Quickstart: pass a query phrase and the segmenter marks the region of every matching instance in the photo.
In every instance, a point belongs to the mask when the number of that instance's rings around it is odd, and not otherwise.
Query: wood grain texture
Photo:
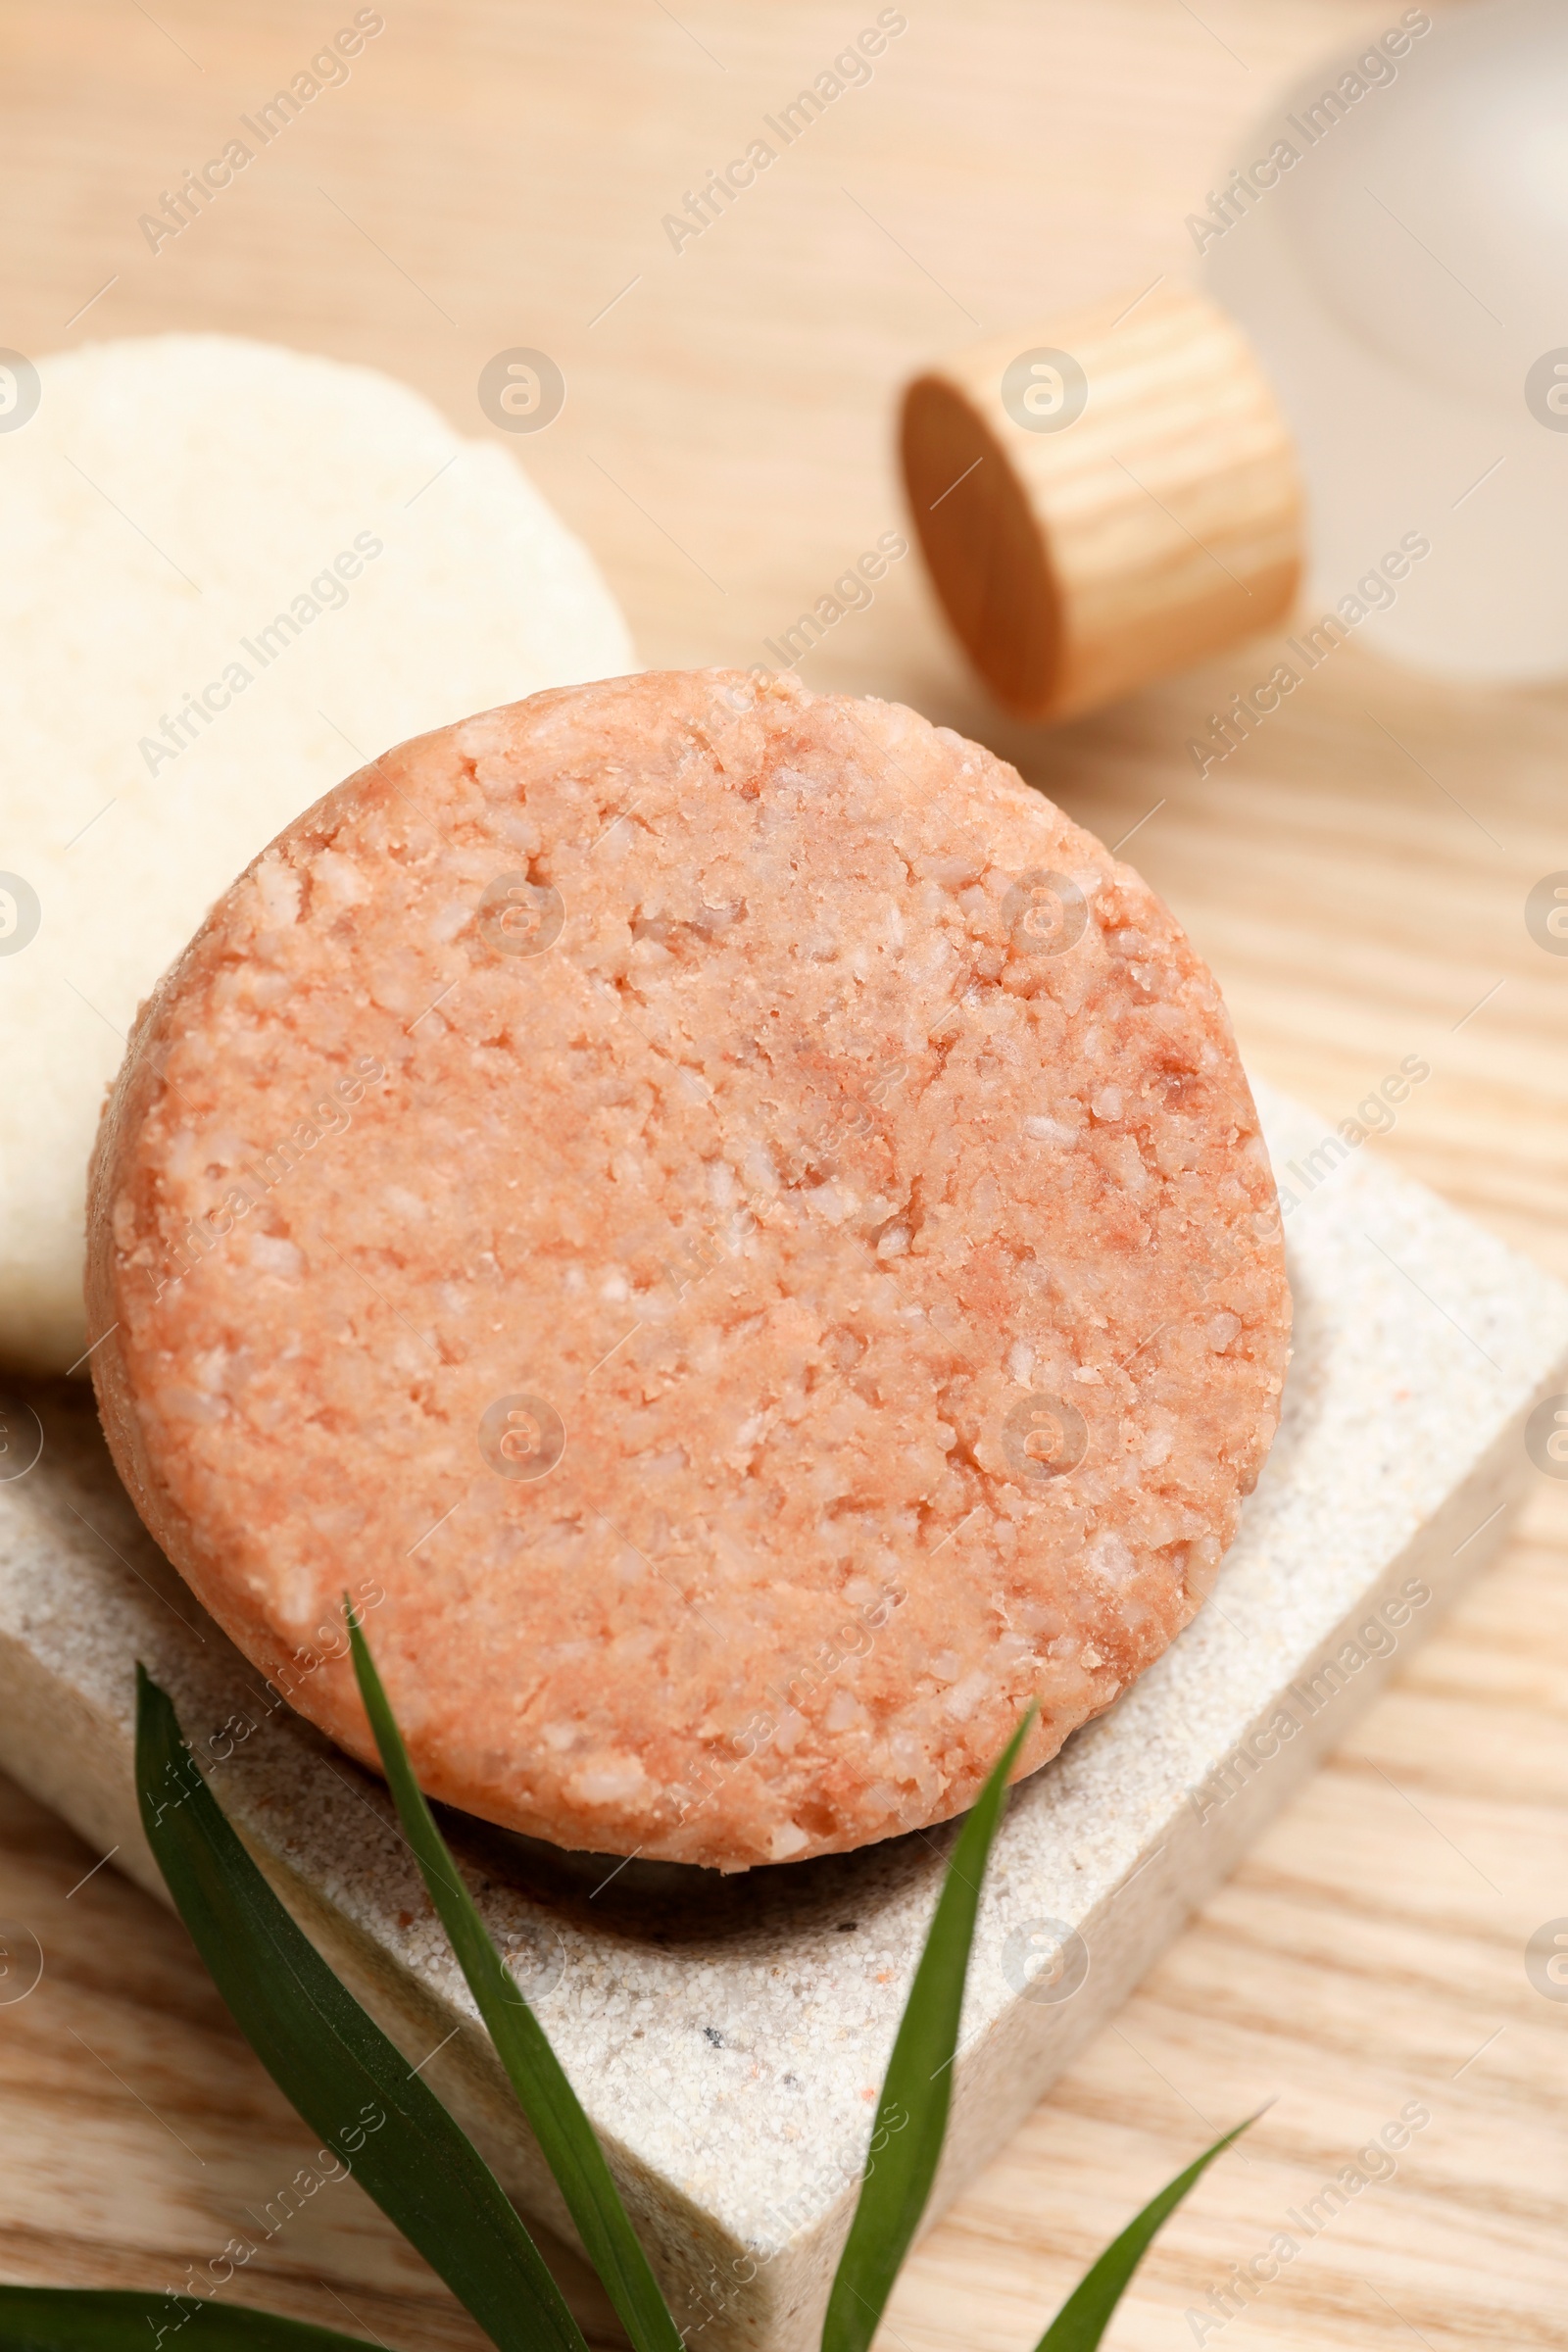
[[[999,0],[907,7],[908,28],[723,217],[674,253],[661,220],[839,53],[876,9],[657,0],[408,0],[359,61],[180,237],[149,253],[136,220],[353,14],[290,0],[64,0],[50,6],[0,6],[0,215],[9,300],[0,340],[25,351],[180,325],[251,333],[390,368],[476,433],[478,368],[509,345],[552,351],[570,386],[562,418],[522,450],[538,483],[598,552],[650,662],[751,662],[901,515],[890,428],[901,380],[942,352],[1182,270],[1184,224],[1278,79],[1397,16],[1355,0]],[[1184,2317],[1412,2097],[1431,2110],[1392,2182],[1366,2190],[1216,2336],[1226,2350],[1568,2345],[1568,2013],[1526,1981],[1525,1938],[1568,1908],[1568,1490],[1543,1480],[1501,1564],[1409,1663],[1353,1737],[914,2259],[889,2320],[885,2347],[1024,2351],[1086,2256],[1217,2127],[1277,2096],[1244,2150],[1215,2169],[1152,2255],[1109,2340],[1127,2352],[1192,2343]],[[1568,863],[1568,693],[1457,691],[1342,648],[1248,744],[1199,781],[1185,741],[1277,657],[1265,640],[1054,734],[1000,720],[972,687],[910,558],[803,665],[809,682],[899,696],[990,744],[1140,863],[1217,968],[1251,1063],[1337,1122],[1408,1052],[1433,1064],[1379,1149],[1561,1273],[1568,1273],[1568,962],[1541,953],[1522,922],[1529,885]],[[0,1815],[0,1910],[39,1937],[46,1973],[27,1999],[0,2006],[0,2266],[14,2278],[167,2285],[220,2247],[311,2155],[309,2143],[234,2035],[174,1923],[98,1861],[24,1798]],[[246,2296],[420,2352],[477,2339],[351,2183],[322,2190],[241,2276]],[[571,2289],[600,2338],[606,2309],[578,2271]]]
[[[962,644],[1005,710],[1030,721],[1083,714],[1286,620],[1299,587],[1304,520],[1297,453],[1277,399],[1241,328],[1206,296],[1172,278],[1058,318],[1014,325],[1006,335],[964,349],[916,378],[904,400],[900,439],[906,497],[934,585]],[[1036,386],[1015,381],[1031,350],[1054,352]],[[1030,422],[1032,398],[1046,403],[1039,426]]]

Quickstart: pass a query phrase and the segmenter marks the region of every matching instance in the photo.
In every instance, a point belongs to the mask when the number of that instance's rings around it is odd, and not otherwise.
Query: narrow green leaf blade
[[[886,2073],[865,2176],[831,2292],[822,2334],[823,2352],[866,2352],[926,2204],[945,2134],[951,2096],[952,2067],[982,1881],[1005,1799],[1008,1777],[1038,1711],[1031,1705],[965,1820],[955,1849]]]
[[[351,1604],[345,1605],[360,1690],[407,1838],[416,1854],[426,1885],[495,2045],[600,2278],[638,2352],[679,2352],[680,2335],[630,2223],[595,2133],[540,2024],[509,1974],[467,1891],[417,1783],[367,1642]]]
[[[0,2285],[0,2352],[157,2352],[165,2338],[177,2338],[179,2352],[374,2352],[366,2339],[245,2307],[194,2297],[122,2290],[86,2290]]]
[[[1154,2235],[1212,2162],[1257,2120],[1255,2115],[1230,2131],[1157,2193],[1098,2259],[1041,2338],[1035,2352],[1095,2352],[1125,2289]]]
[[[186,1749],[169,1697],[138,1667],[137,1788],[144,1830],[178,1909],[236,2022],[285,2095],[452,2289],[503,2352],[586,2352],[585,2341],[530,2237],[491,2172],[454,2120],[303,1936],[247,1852]]]

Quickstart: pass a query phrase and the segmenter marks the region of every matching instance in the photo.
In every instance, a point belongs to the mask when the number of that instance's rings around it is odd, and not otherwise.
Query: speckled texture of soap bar
[[[291,1658],[350,1577],[377,1583],[376,1659],[427,1793],[561,1845],[736,1869],[851,1848],[946,1819],[968,1805],[1030,1700],[1041,1710],[1021,1766],[1033,1770],[1138,1679],[1205,1596],[1277,1425],[1290,1315],[1273,1184],[1219,990],[1150,887],[990,754],[902,707],[713,671],[656,673],[544,694],[389,752],[290,826],[218,906],[145,1011],[104,1123],[91,1194],[92,1365],[112,1449],[149,1529],[241,1649],[333,1738],[374,1759],[352,1675],[339,1659],[300,1679]]]

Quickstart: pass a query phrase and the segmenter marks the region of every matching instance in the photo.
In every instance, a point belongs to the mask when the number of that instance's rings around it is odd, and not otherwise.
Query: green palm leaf
[[[1007,1780],[1038,1711],[1031,1705],[969,1813],[955,1847],[886,2074],[868,2166],[829,2300],[822,2335],[822,2352],[866,2352],[927,2201],[943,2143],[951,2098],[952,2069],[982,1880],[1005,1799]]]
[[[503,2352],[587,2352],[584,2339],[522,2224],[493,2175],[454,2120],[318,1955],[273,1893],[214,1798],[180,1736],[172,1704],[138,1666],[136,1779],[143,1827],[178,1909],[236,2022],[287,2098],[449,2285]]]
[[[1226,2133],[1152,2198],[1097,2261],[1040,2339],[1035,2352],[1095,2352],[1129,2281],[1158,2230],[1196,2183],[1209,2165],[1256,2120],[1255,2115]]]
[[[176,2338],[180,2352],[373,2352],[365,2339],[244,2307],[192,2297],[135,2291],[60,2289],[0,2285],[0,2352],[156,2352],[164,2337]]]
[[[356,1615],[345,1603],[360,1690],[407,1838],[492,2038],[594,2266],[638,2352],[679,2352],[681,2339],[623,2206],[597,2137],[540,2025],[508,1971],[466,1887],[414,1775],[405,1745]]]

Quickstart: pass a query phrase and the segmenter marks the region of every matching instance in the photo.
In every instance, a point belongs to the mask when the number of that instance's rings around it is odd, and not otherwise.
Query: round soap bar
[[[0,1363],[63,1373],[83,1355],[83,1191],[94,1128],[138,1005],[217,897],[274,834],[358,760],[481,706],[632,666],[627,631],[593,564],[500,444],[465,442],[423,398],[382,374],[235,337],[175,334],[90,346],[38,362],[35,412],[0,435],[0,733],[7,745],[0,890]]]
[[[342,1650],[340,1596],[353,1591],[425,1789],[457,1806],[566,1846],[737,1868],[861,1845],[965,1808],[1032,1697],[1043,1710],[1022,1764],[1034,1768],[1162,1651],[1206,1592],[1277,1424],[1290,1312],[1273,1184],[1225,1011],[1211,978],[1148,886],[986,752],[898,707],[712,671],[643,676],[538,696],[402,746],[351,778],[286,830],[220,903],[146,1009],[102,1125],[91,1184],[89,1307],[101,1405],[115,1457],[148,1526],[227,1633],[317,1725],[368,1761],[374,1752]]]

